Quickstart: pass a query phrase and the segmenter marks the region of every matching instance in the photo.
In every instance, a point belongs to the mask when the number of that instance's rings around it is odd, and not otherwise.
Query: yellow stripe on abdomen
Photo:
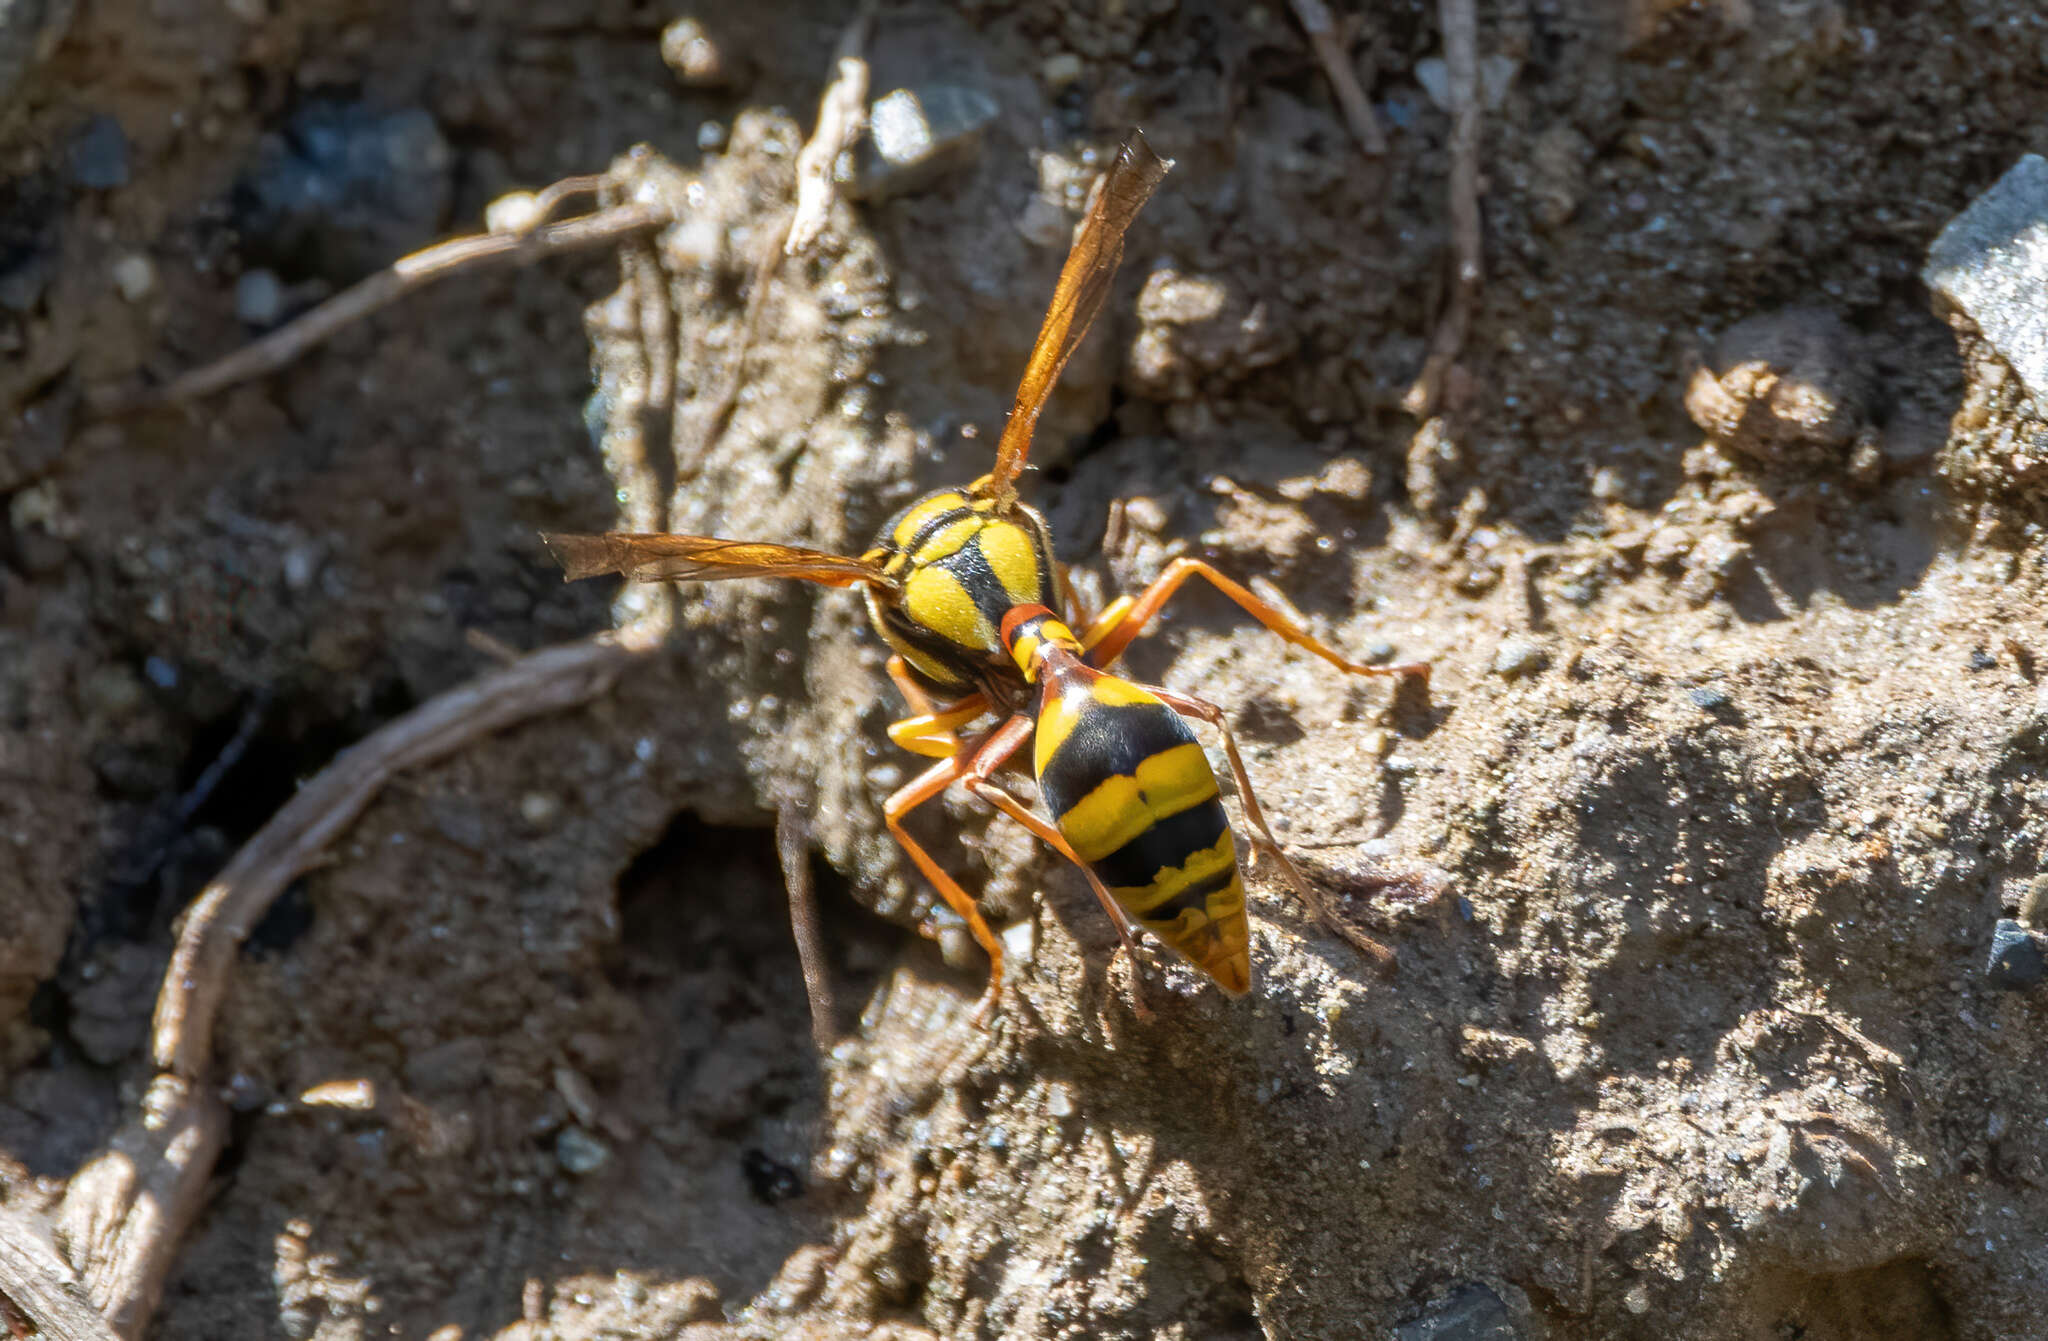
[[[1158,822],[1218,795],[1218,786],[1200,745],[1190,741],[1150,756],[1139,763],[1134,774],[1109,777],[1057,818],[1060,829],[1083,859],[1092,862],[1105,858]]]

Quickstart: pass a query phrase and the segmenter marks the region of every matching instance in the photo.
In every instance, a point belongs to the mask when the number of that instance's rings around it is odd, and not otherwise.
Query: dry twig
[[[0,1207],[0,1308],[4,1308],[10,1327],[18,1320],[33,1330],[27,1333],[47,1341],[117,1341],[116,1334],[84,1298],[74,1273],[57,1252],[46,1224],[40,1216]]]
[[[71,1180],[58,1218],[59,1240],[78,1271],[89,1298],[123,1336],[137,1336],[153,1309],[182,1235],[196,1213],[225,1130],[225,1112],[207,1082],[214,1019],[239,947],[287,883],[311,866],[396,774],[445,757],[490,733],[533,717],[578,706],[602,692],[625,666],[659,646],[659,626],[649,623],[533,653],[423,704],[352,746],[294,795],[202,892],[184,918],[155,1010],[151,1054],[158,1073],[137,1116]]]
[[[1481,228],[1478,199],[1478,155],[1481,108],[1478,85],[1477,28],[1474,0],[1439,0],[1452,120],[1449,207],[1455,270],[1448,308],[1440,320],[1422,371],[1403,399],[1403,407],[1419,419],[1428,418],[1438,406],[1446,376],[1459,355],[1467,333],[1482,276]]]
[[[134,413],[201,398],[287,366],[341,330],[415,290],[456,273],[499,262],[527,263],[548,255],[610,243],[669,221],[655,205],[635,202],[519,232],[492,233],[451,239],[408,255],[226,357],[182,375],[162,387],[118,398],[98,408],[107,415]],[[542,216],[563,196],[594,179],[574,178],[547,188],[536,197]]]
[[[816,127],[797,157],[797,204],[783,247],[784,255],[795,256],[808,251],[826,224],[836,192],[836,167],[841,156],[854,148],[865,125],[869,72],[864,52],[872,27],[874,0],[867,0],[843,33],[835,55],[835,74],[821,98]]]
[[[1333,89],[1348,125],[1364,153],[1372,157],[1383,156],[1387,150],[1387,143],[1367,96],[1361,87],[1344,42],[1328,8],[1321,0],[1292,0],[1292,6]]]

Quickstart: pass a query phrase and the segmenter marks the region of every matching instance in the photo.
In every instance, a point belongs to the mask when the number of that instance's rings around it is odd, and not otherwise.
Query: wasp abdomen
[[[1248,927],[1234,844],[1213,771],[1189,726],[1157,697],[1116,676],[1074,672],[1049,685],[1037,726],[1036,769],[1042,798],[1060,832],[1134,921],[1179,951],[1227,990],[1240,994],[1249,988]]]

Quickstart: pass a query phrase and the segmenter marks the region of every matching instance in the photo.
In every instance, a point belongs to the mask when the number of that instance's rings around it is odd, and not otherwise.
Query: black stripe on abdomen
[[[1055,817],[1063,814],[1111,776],[1135,776],[1138,765],[1152,756],[1196,740],[1192,730],[1164,704],[1106,706],[1091,705],[1045,765],[1038,782],[1047,808]]]
[[[1157,821],[1092,866],[1097,875],[1110,889],[1140,890],[1150,886],[1161,870],[1181,867],[1195,854],[1214,847],[1226,830],[1227,820],[1221,803],[1213,798]],[[1234,864],[1223,873],[1227,877],[1234,874]],[[1147,919],[1163,916],[1156,912],[1147,912]],[[1206,890],[1207,880],[1194,887]],[[1171,912],[1162,915],[1170,921]]]

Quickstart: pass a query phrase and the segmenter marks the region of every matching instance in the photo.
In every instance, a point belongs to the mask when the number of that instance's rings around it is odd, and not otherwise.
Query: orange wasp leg
[[[1354,928],[1335,915],[1321,893],[1290,860],[1270,831],[1234,738],[1220,706],[1154,685],[1142,686],[1178,713],[1204,721],[1218,729],[1247,819],[1254,832],[1254,856],[1272,856],[1287,881],[1318,921],[1385,969],[1392,969],[1396,957],[1391,949]]]
[[[1134,931],[1126,914],[1095,873],[1078,855],[1054,826],[1032,812],[1010,793],[986,777],[970,775],[965,784],[968,790],[1014,820],[1080,869],[1115,927],[1132,971],[1134,1013],[1142,1020],[1150,1020],[1153,1014],[1142,997],[1142,974]]]
[[[954,912],[961,917],[990,960],[989,983],[970,1020],[976,1028],[985,1028],[997,1005],[1003,977],[1003,953],[1001,944],[982,916],[975,901],[902,827],[903,818],[973,771],[985,777],[993,772],[1030,737],[1033,725],[1031,718],[1017,715],[978,741],[964,746],[894,793],[884,805],[885,823],[894,838]]]
[[[901,655],[892,655],[887,662],[888,673],[914,715],[890,724],[886,731],[894,744],[908,752],[934,758],[949,758],[962,748],[956,729],[968,725],[989,710],[986,695],[976,692],[941,708],[936,707],[924,687],[914,677]]]
[[[1108,666],[1141,634],[1164,605],[1190,577],[1201,576],[1282,640],[1311,652],[1347,673],[1365,675],[1399,675],[1428,677],[1430,664],[1420,662],[1381,666],[1352,662],[1306,631],[1289,614],[1264,600],[1202,560],[1184,556],[1171,562],[1161,574],[1136,597],[1122,596],[1110,604],[1080,637],[1091,665]]]

